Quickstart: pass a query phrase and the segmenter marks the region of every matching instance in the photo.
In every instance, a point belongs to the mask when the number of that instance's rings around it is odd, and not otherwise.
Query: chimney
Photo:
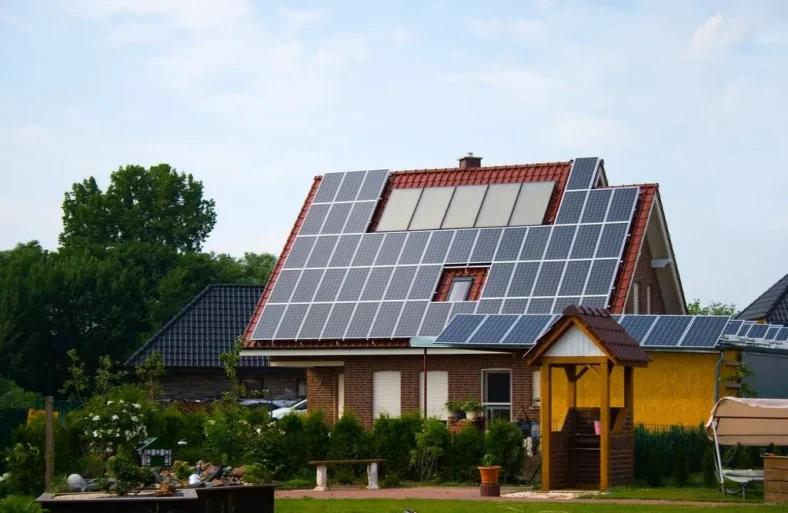
[[[477,168],[481,167],[481,163],[482,157],[475,157],[471,151],[467,155],[459,159],[459,169]]]

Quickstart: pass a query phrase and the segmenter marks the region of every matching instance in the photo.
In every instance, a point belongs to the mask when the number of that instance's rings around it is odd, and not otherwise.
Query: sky
[[[153,165],[164,161],[204,182],[206,196],[216,200],[218,222],[204,248],[241,256],[245,251],[279,253],[315,175],[348,170],[452,167],[466,151],[483,157],[483,165],[562,161],[585,156],[603,157],[611,184],[658,182],[687,299],[747,304],[788,271],[788,65],[788,2],[777,0],[726,1],[610,0],[295,2],[236,0],[5,0],[0,3],[0,250],[31,239],[55,250],[60,229],[63,194],[76,182],[93,175],[106,188],[110,173],[125,164]]]

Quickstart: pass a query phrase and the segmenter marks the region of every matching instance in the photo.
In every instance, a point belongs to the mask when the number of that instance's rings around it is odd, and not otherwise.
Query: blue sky
[[[788,169],[788,1],[573,1],[569,0],[281,3],[240,0],[66,0],[59,2],[8,0],[0,4],[0,249],[34,238],[55,249],[61,225],[60,203],[70,184],[93,174],[105,186],[110,172],[122,165],[166,162],[204,181],[207,195],[217,200],[218,223],[205,248],[216,252],[279,251],[315,174],[335,171],[378,168],[403,169],[453,166],[460,155],[471,150],[489,165],[564,160],[582,156],[603,156],[611,183],[659,182],[687,297],[746,304],[788,270]]]

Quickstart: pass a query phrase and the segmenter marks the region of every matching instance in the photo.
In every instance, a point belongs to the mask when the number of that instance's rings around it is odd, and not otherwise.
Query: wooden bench
[[[309,463],[316,466],[316,491],[324,491],[328,490],[327,475],[327,465],[347,465],[366,464],[367,468],[368,484],[367,489],[379,489],[378,482],[378,464],[384,464],[386,459],[364,459],[362,460],[338,460],[310,461]]]

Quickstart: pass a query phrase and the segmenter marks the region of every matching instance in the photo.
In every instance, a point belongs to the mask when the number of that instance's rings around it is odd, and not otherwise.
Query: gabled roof
[[[770,322],[788,322],[788,274],[786,274],[739,314],[736,318],[747,320],[759,320],[764,319]],[[770,316],[776,312],[780,310],[777,321],[771,321]]]
[[[228,351],[242,333],[259,297],[265,288],[261,285],[210,285],[205,289],[168,322],[148,341],[127,360],[126,366],[135,366],[141,364],[155,349],[163,356],[165,367],[182,367],[221,368],[220,355]],[[260,357],[241,358],[241,367],[261,367],[266,365],[265,358]]]
[[[616,322],[606,310],[579,306],[569,306],[564,311],[563,315],[536,343],[526,354],[527,365],[533,365],[538,358],[572,326],[577,325],[581,327],[602,350],[608,358],[617,365],[645,366],[652,360],[634,339],[627,332],[621,325]]]

